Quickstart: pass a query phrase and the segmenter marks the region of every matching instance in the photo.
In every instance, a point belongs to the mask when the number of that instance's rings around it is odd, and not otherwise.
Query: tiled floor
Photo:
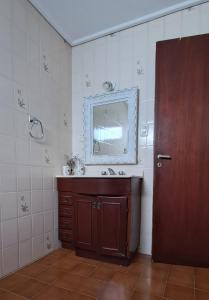
[[[42,300],[91,300],[95,299],[102,300],[158,300],[162,299],[185,300],[209,300],[209,269],[204,269],[169,265],[156,263],[152,263],[149,257],[145,256],[138,256],[129,267],[124,267],[83,258],[76,257],[73,251],[61,249],[59,249],[48,256],[30,265],[10,276],[0,280],[0,300],[23,300],[27,299]]]

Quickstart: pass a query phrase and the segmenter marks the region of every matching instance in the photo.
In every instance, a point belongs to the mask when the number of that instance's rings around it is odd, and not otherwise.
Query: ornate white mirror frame
[[[87,97],[84,98],[84,150],[85,164],[88,165],[118,164],[137,164],[137,133],[138,97],[138,88],[132,88],[128,89],[106,93],[99,95]],[[101,105],[118,103],[119,102],[126,102],[128,107],[127,118],[128,122],[127,139],[127,149],[125,149],[124,153],[117,155],[95,155],[94,144],[94,135],[93,114],[94,108]]]

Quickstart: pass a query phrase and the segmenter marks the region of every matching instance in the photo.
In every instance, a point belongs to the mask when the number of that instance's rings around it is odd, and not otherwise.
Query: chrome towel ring
[[[42,140],[44,137],[44,131],[43,126],[41,121],[35,117],[29,115],[30,129],[29,133],[32,138],[38,140]],[[34,135],[33,133],[33,129],[38,126],[39,126],[40,126],[41,135],[39,136]]]

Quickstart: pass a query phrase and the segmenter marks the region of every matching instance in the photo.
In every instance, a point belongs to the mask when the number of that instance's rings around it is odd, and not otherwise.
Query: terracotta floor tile
[[[69,295],[69,291],[68,291],[64,289],[59,288],[51,286],[47,286],[49,287],[45,287],[41,294],[32,298],[34,300],[63,300],[64,296]]]
[[[86,276],[87,277],[91,275],[96,269],[96,267],[92,265],[87,264],[82,262],[77,265],[71,270],[72,274],[83,276]]]
[[[122,272],[126,273],[128,268],[127,266],[124,266],[111,263],[104,262],[100,262],[99,266],[102,267],[108,268],[115,271],[116,272]]]
[[[115,270],[108,267],[102,266],[100,266],[97,268],[96,269],[91,276],[92,277],[96,279],[102,280],[105,281],[111,280],[111,279],[115,273],[116,272]]]
[[[162,298],[163,297],[159,297],[151,295],[146,294],[142,294],[138,292],[134,292],[133,296],[132,296],[131,300],[161,300]]]
[[[26,267],[22,269],[17,272],[19,274],[28,276],[32,277],[36,277],[37,276],[42,272],[48,268],[50,267],[43,264],[38,261],[37,262],[30,264],[32,265],[26,266]]]
[[[78,275],[75,275],[71,273],[69,273],[65,275],[60,277],[58,280],[53,283],[54,286],[66,289],[72,291],[78,291],[78,290],[83,283],[84,279],[85,278]]]
[[[76,293],[73,292],[68,295],[63,297],[62,300],[96,300],[96,298],[93,298],[89,296]]]
[[[149,268],[149,265],[145,265],[140,263],[141,262],[133,262],[123,271],[126,273],[132,273],[136,275],[139,275]]]
[[[194,300],[194,289],[182,286],[172,285],[174,284],[168,284],[166,287],[164,297],[169,299],[176,300]]]
[[[46,283],[51,284],[55,281],[59,279],[60,277],[65,275],[66,273],[67,275],[67,271],[63,269],[58,268],[53,266],[51,266],[46,270],[42,272],[38,275],[36,279],[37,279],[42,282]]]
[[[79,293],[87,295],[93,297],[97,298],[101,295],[101,291],[102,291],[105,285],[105,282],[103,281],[92,278],[83,278],[79,289]]]
[[[64,257],[60,259],[53,264],[53,266],[67,270],[71,270],[76,266],[81,263],[80,262],[80,261],[74,259],[67,256],[65,257]]]
[[[18,285],[13,291],[15,293],[19,295],[23,296],[27,298],[31,298],[36,296],[37,295],[41,294],[43,291],[47,286],[44,284],[40,282],[35,279],[28,279],[28,281],[24,283]]]
[[[149,256],[138,255],[131,264],[127,267],[85,258],[77,257],[73,251],[64,249],[60,249],[53,252],[44,258],[5,278],[0,281],[0,300],[89,300],[169,300],[194,300],[194,291],[197,294],[195,300],[209,300],[209,269],[203,268],[196,268],[181,266],[171,266],[166,264],[156,263],[152,262]],[[194,282],[197,289],[194,290]]]
[[[195,278],[194,268],[190,267],[180,266],[172,266],[170,272],[168,279],[168,283],[175,285],[178,285],[193,288],[194,286],[194,276]]]
[[[75,259],[79,259],[78,258],[82,261],[81,262],[95,266],[97,266],[101,264],[101,261],[95,260],[97,259],[82,258],[77,256]]]
[[[0,300],[26,300],[26,298],[21,296],[19,296],[8,291],[1,291],[0,294]]]
[[[159,278],[155,278],[149,277],[151,278],[146,278],[140,277],[137,281],[137,282],[135,286],[136,291],[137,291],[142,294],[149,296],[155,296],[162,297],[165,289],[166,283],[167,282]]]
[[[16,273],[0,280],[0,288],[5,289],[11,291],[15,289],[17,287],[22,284],[24,284],[28,281],[28,277],[23,276],[19,275]]]
[[[199,300],[208,300],[209,298],[209,292],[208,291],[196,290],[195,291],[196,298],[194,299]]]
[[[111,280],[111,282],[122,286],[127,289],[133,289],[136,284],[136,283],[139,278],[139,276],[134,274],[125,273],[121,273],[117,272],[118,273],[115,273]]]
[[[67,256],[67,253],[65,252],[59,251],[55,251],[53,252],[39,260],[40,263],[47,265],[51,265],[55,263],[60,259],[65,258],[63,257]]]
[[[198,289],[208,290],[209,292],[209,269],[203,268],[197,268],[195,271],[195,287]]]
[[[109,283],[107,283],[104,287],[104,288],[101,293],[100,297],[97,299],[102,300],[131,300],[131,299],[133,292],[127,289],[123,286],[119,284]]]
[[[197,276],[196,274],[195,283],[195,287],[198,289],[208,290],[209,292],[209,277],[206,277],[206,276],[202,274],[198,274]]]
[[[195,274],[198,275],[203,275],[207,277],[209,277],[209,268],[195,268]]]
[[[172,266],[163,264],[159,264],[153,263],[155,264],[152,264],[148,267],[141,273],[141,277],[148,278],[158,278],[163,280],[167,280],[170,272],[171,267]]]

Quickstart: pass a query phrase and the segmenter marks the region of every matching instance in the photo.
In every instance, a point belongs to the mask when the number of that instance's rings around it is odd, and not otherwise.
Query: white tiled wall
[[[205,33],[209,33],[209,3],[207,3],[169,15],[151,22],[144,24],[135,27],[73,48],[72,82],[73,94],[72,103],[73,117],[73,153],[83,156],[83,132],[82,119],[83,115],[82,102],[82,97],[104,92],[102,91],[102,83],[107,80],[115,81],[117,90],[129,87],[138,86],[140,91],[139,110],[139,126],[138,165],[132,166],[113,167],[117,170],[122,169],[131,175],[141,174],[140,170],[144,170],[144,177],[142,197],[142,209],[141,240],[140,251],[144,253],[151,253],[152,231],[152,208],[153,186],[153,136],[154,114],[155,64],[155,57],[156,41],[180,37]],[[107,166],[87,167],[87,174],[97,174],[102,169],[107,168]],[[149,128],[148,137],[140,137],[140,130],[144,124],[148,124]],[[5,141],[6,144],[11,141]]]
[[[0,0],[0,276],[5,275],[44,255],[58,246],[57,229],[57,195],[54,177],[60,170],[64,160],[64,154],[71,154],[71,48],[46,22],[26,0]],[[29,137],[29,114],[39,118],[43,123],[46,135],[43,142],[38,143]],[[48,64],[48,71],[44,70],[43,63]],[[23,100],[23,106],[19,105],[18,99]]]

